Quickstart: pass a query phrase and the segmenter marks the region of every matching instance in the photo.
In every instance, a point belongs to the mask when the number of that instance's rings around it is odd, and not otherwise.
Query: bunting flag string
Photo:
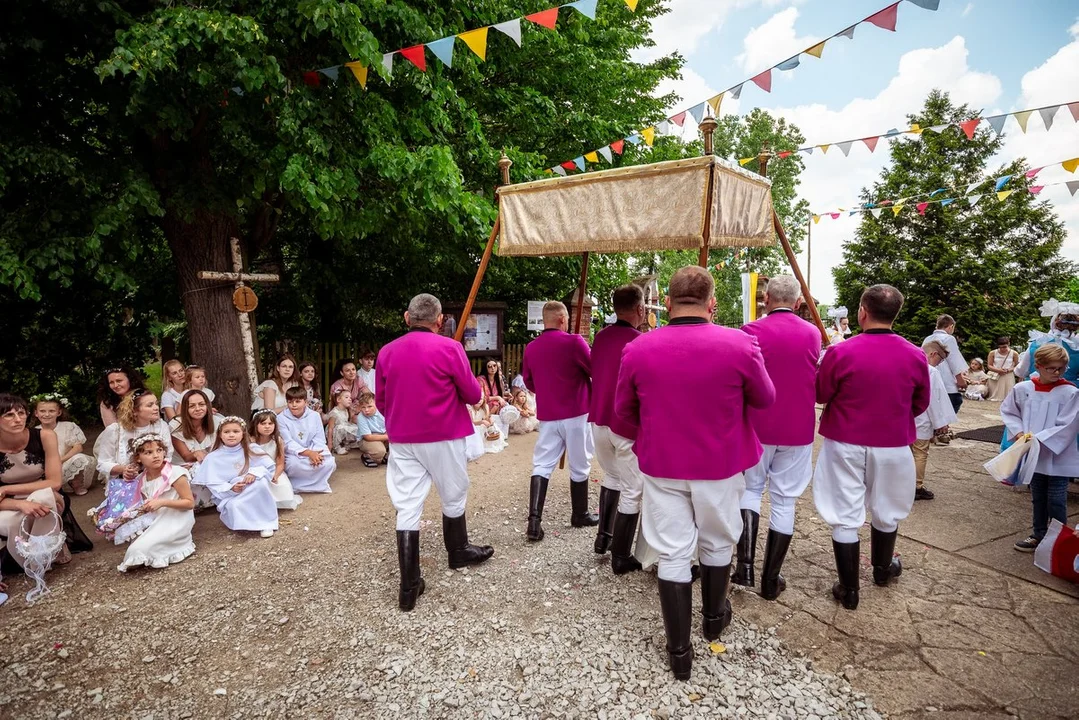
[[[879,219],[884,211],[890,209],[896,217],[910,205],[904,202],[889,206],[878,206],[870,208],[862,207],[849,210],[839,209],[835,211],[811,214],[812,222],[817,224],[825,217],[835,220],[845,217],[868,213],[872,215],[875,219]],[[1036,196],[1041,194],[1047,187],[1066,186],[1070,197],[1074,197],[1079,189],[1079,181],[1060,181],[1024,188],[1028,193]],[[1002,202],[1017,192],[1017,188],[965,196],[969,208],[974,207],[979,201],[988,196],[995,196],[998,202]],[[916,212],[920,215],[924,215],[930,205],[936,204],[945,207],[954,203],[961,198],[953,197],[944,199],[920,202],[914,205]]]
[[[651,147],[656,136],[664,134],[658,130],[661,124],[668,130],[672,124],[682,129],[683,123],[674,121],[676,117],[685,118],[687,112],[698,124],[705,114],[707,105],[711,107],[713,114],[718,116],[723,98],[727,96],[738,100],[745,85],[751,83],[766,92],[771,93],[773,71],[792,71],[800,65],[802,55],[808,55],[821,60],[826,43],[842,36],[853,40],[856,28],[867,23],[891,32],[896,32],[899,5],[908,2],[924,10],[935,11],[939,8],[939,0],[897,0],[897,1],[781,62],[689,108],[680,111],[657,125],[635,131],[618,142],[629,142],[636,145],[643,140]],[[548,168],[547,172],[561,175],[575,166],[584,172],[585,168],[575,161],[583,159],[583,155],[571,161],[567,161]],[[636,2],[629,6],[634,10]],[[605,146],[613,149],[613,143]]]
[[[902,205],[910,201],[925,198],[931,199],[941,194],[952,193],[951,202],[957,197],[963,197],[971,195],[976,189],[989,182],[994,182],[993,191],[1000,192],[1010,180],[1018,176],[1012,175],[1004,175],[999,177],[981,180],[963,186],[940,188],[927,193],[920,193],[896,199],[880,199],[869,202],[856,201],[852,203],[852,207],[863,209]],[[1051,162],[1028,170],[1020,176],[1027,180],[1033,180],[1042,170],[1059,165],[1068,173],[1074,173],[1079,167],[1079,156],[1067,160]],[[848,212],[847,208],[839,208],[838,212]],[[818,215],[832,215],[830,211]],[[960,190],[960,187],[964,188],[962,192],[953,192]]]
[[[526,20],[536,25],[549,29],[555,30],[560,9],[573,9],[587,19],[595,21],[599,0],[577,0],[549,8],[545,10],[495,24],[466,31],[425,43],[403,48],[384,54],[381,62],[382,74],[388,82],[393,74],[394,56],[400,55],[421,71],[427,72],[426,50],[447,67],[453,66],[455,44],[459,38],[481,62],[486,61],[489,30],[493,29],[510,38],[519,48],[522,42],[521,21]],[[362,87],[366,89],[369,69],[357,60],[343,64],[303,73],[304,84],[318,87],[321,83],[319,75],[324,75],[332,80],[337,81],[341,68],[348,68]],[[632,13],[636,11],[638,0],[622,0]]]
[[[979,123],[986,122],[998,136],[1002,135],[1006,119],[1013,116],[1025,134],[1028,129],[1027,119],[1035,112],[1042,118],[1046,132],[1050,129],[1058,112],[1061,108],[1067,107],[1074,122],[1079,122],[1079,101],[1071,102],[991,116],[973,118],[966,121],[923,127],[915,124],[906,130],[891,129],[884,134],[828,143],[808,146],[776,153],[777,158],[784,159],[796,153],[811,155],[817,149],[826,154],[829,147],[838,146],[846,157],[854,143],[864,143],[872,154],[875,150],[879,140],[895,138],[905,135],[912,135],[919,139],[925,132],[930,131],[940,133],[952,127],[958,127],[968,139],[973,139]],[[756,159],[755,156],[737,160],[743,166]]]

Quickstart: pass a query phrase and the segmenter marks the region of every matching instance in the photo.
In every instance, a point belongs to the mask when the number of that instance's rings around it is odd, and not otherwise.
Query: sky
[[[1079,101],[1079,3],[1074,0],[940,0],[939,10],[932,12],[901,1],[895,33],[866,24],[857,27],[853,41],[840,37],[827,42],[821,60],[802,55],[800,67],[788,72],[773,71],[770,95],[747,81],[738,100],[725,96],[720,113],[744,113],[757,106],[797,124],[810,145],[883,134],[892,128],[907,129],[906,115],[918,111],[932,88],[948,91],[956,104],[965,103],[987,115]],[[681,79],[662,85],[660,93],[676,92],[682,100],[670,109],[683,110],[723,91],[887,6],[890,0],[668,0],[672,12],[654,22],[652,36],[657,46],[638,56],[641,60],[678,50],[687,59]],[[872,183],[889,161],[888,147],[882,138],[873,154],[862,143],[854,146],[847,157],[836,149],[807,156],[799,190],[815,213],[854,207],[862,188]],[[1037,112],[1030,118],[1026,135],[1010,117],[1004,127],[1005,143],[987,172],[991,177],[999,166],[1022,157],[1030,168],[1079,157],[1079,125],[1063,107],[1048,132]],[[811,291],[820,302],[832,303],[835,296],[832,268],[842,261],[842,243],[853,236],[861,215],[824,218],[812,227]],[[1062,254],[1079,262],[1079,194],[1073,199],[1062,184],[1041,192],[1069,229]],[[1057,165],[1043,170],[1037,177],[1042,184],[1079,179]],[[805,247],[798,260],[805,272]]]

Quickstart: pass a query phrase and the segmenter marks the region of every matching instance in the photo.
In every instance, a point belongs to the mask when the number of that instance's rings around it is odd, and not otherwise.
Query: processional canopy
[[[710,155],[702,157],[642,165],[502,186],[500,190],[500,229],[498,254],[502,256],[553,256],[586,252],[614,253],[720,247],[764,247],[774,243],[773,214],[770,180]]]

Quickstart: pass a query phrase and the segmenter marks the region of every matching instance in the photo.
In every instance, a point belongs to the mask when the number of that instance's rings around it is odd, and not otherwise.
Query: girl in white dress
[[[285,448],[278,431],[277,422],[277,414],[271,410],[264,409],[256,412],[249,427],[250,444],[252,452],[265,454],[274,464],[275,468],[271,481],[271,488],[279,510],[295,510],[303,501],[302,497],[294,493],[291,483],[285,471]]]
[[[116,422],[106,427],[94,444],[94,454],[97,460],[97,469],[106,479],[121,476],[128,480],[133,479],[140,471],[130,450],[130,442],[139,436],[149,433],[156,434],[167,441],[171,436],[171,431],[167,422],[160,417],[158,401],[154,394],[144,389],[138,389],[123,398],[116,410]],[[166,451],[166,460],[171,463],[173,455],[171,445]]]
[[[179,463],[188,470],[190,477],[196,478],[199,464],[213,448],[218,427],[221,422],[220,416],[216,416],[211,412],[210,401],[203,390],[189,390],[183,395],[180,405],[179,413],[170,423],[172,444]],[[193,489],[196,511],[200,511],[214,506],[213,498],[207,488],[195,485]]]
[[[86,438],[79,426],[67,420],[66,409],[67,399],[55,393],[48,393],[35,398],[34,413],[41,427],[52,430],[56,435],[62,468],[63,488],[66,492],[72,492],[77,495],[84,495],[93,484],[97,474],[96,459],[92,456],[82,453]]]
[[[181,396],[181,403],[184,396],[193,390],[198,390],[202,392],[209,402],[212,412],[212,405],[215,398],[215,393],[207,387],[207,379],[205,370],[201,366],[193,365],[188,365],[185,371],[185,381],[184,385],[185,389]]]
[[[192,533],[195,521],[193,510],[194,505],[186,469],[167,462],[171,451],[167,434],[145,433],[130,442],[129,451],[139,471],[129,481],[141,483],[141,496],[145,499],[141,506],[140,518],[152,513],[154,520],[131,540],[122,562],[117,568],[121,572],[126,572],[128,568],[143,565],[154,568],[163,568],[182,561],[195,551]],[[123,542],[118,532],[117,543]]]
[[[351,415],[351,411],[353,400],[349,390],[338,389],[331,395],[333,406],[329,413],[326,428],[327,443],[335,454],[340,455],[348,454],[348,449],[359,446],[361,442],[357,434],[358,427]]]
[[[209,488],[217,505],[221,520],[231,531],[258,531],[263,538],[271,537],[279,527],[276,501],[269,485],[275,469],[274,465],[265,454],[251,452],[245,422],[238,416],[225,417],[218,429],[214,448],[201,463],[193,483]]]
[[[263,409],[271,409],[280,414],[287,405],[285,394],[288,389],[299,385],[296,375],[297,362],[290,354],[286,353],[278,358],[270,377],[257,387],[252,405],[252,411]]]
[[[180,401],[185,389],[186,373],[183,363],[177,359],[172,359],[165,363],[163,370],[164,382],[160,403],[166,419],[170,421],[178,414]]]

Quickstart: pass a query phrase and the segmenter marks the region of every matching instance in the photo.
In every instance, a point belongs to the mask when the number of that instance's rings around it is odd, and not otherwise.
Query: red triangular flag
[[[869,22],[881,28],[894,32],[896,28],[897,16],[897,10],[900,2],[898,2],[866,18],[864,22]]]
[[[570,160],[562,163],[560,166],[568,170],[572,170],[577,167],[574,161]]]
[[[771,68],[750,79],[766,92],[770,92],[771,82]]]
[[[622,154],[624,147],[624,140],[620,139],[610,144],[612,151],[617,154]]]
[[[684,111],[670,118],[671,123],[672,122],[679,127],[683,127],[686,114],[686,112]]]
[[[929,202],[923,202],[916,205],[917,210],[920,215],[924,215],[928,206]]]
[[[1036,195],[1042,191],[1045,186],[1032,186],[1028,188],[1030,193]]]
[[[778,153],[777,152],[777,157],[781,159],[784,159],[792,154],[792,151],[782,151]]]
[[[959,124],[959,125],[969,139],[973,139],[975,131],[981,120],[980,118],[976,118]]]
[[[874,152],[877,144],[879,140],[879,136],[874,137],[870,137],[864,138],[862,140],[867,146],[870,152]]]
[[[832,219],[834,220],[839,218],[840,217],[840,213],[836,212],[829,214]]]
[[[422,71],[426,72],[426,65],[424,49],[424,45],[416,45],[411,47],[399,50],[400,54],[411,62]]]
[[[534,14],[524,16],[525,19],[550,29],[554,29],[556,25],[558,14],[558,7],[554,7]]]
[[[320,81],[317,72],[313,71],[303,72],[303,81],[306,85],[314,87],[320,87]]]
[[[1073,118],[1077,122],[1079,122],[1079,102],[1073,102],[1067,106]]]

